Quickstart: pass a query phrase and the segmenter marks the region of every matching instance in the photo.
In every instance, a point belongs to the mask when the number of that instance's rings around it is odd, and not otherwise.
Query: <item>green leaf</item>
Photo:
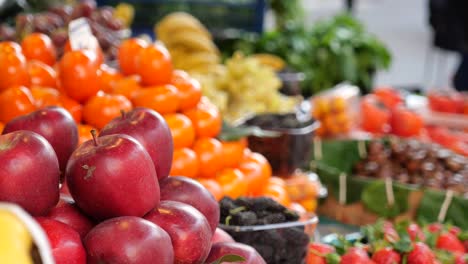
[[[231,254],[227,255],[225,255],[219,259],[215,261],[210,263],[211,264],[219,264],[225,262],[240,262],[245,261],[245,257],[244,259],[242,256]]]
[[[458,236],[458,237],[461,241],[465,241],[468,240],[468,230],[464,230],[466,231],[462,231]]]
[[[434,252],[436,256],[437,260],[438,260],[442,263],[440,264],[455,264],[455,257],[453,253],[444,250],[440,250],[436,249]]]
[[[386,194],[385,184],[383,181],[377,180],[368,185],[364,190],[362,194],[362,201],[367,208],[371,211],[377,214],[382,217],[388,217],[392,218],[408,210],[408,201],[409,191],[402,188],[396,188],[396,186],[393,187],[395,202],[393,205],[389,205]]]
[[[401,253],[408,253],[412,251],[413,249],[413,245],[411,240],[408,234],[407,234],[400,237],[400,240],[394,243],[393,244],[394,249]]]

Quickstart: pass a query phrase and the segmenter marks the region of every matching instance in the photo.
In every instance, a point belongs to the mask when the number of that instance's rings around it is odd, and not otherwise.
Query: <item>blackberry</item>
[[[255,213],[250,211],[245,211],[247,212],[240,212],[233,215],[232,216],[231,225],[245,226],[254,225],[257,223],[257,217]]]
[[[254,200],[250,209],[255,212],[265,211],[276,212],[283,212],[287,210],[287,208],[286,208],[272,199],[267,197],[259,197]]]
[[[262,220],[263,224],[271,224],[282,223],[286,222],[286,217],[281,213],[276,213],[265,216]]]

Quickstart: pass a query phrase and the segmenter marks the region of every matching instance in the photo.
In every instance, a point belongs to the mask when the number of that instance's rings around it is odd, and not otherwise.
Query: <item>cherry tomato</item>
[[[395,89],[391,87],[378,87],[374,89],[373,94],[377,96],[381,101],[388,109],[392,109],[398,105],[403,103],[403,100],[399,92]]]
[[[421,132],[423,128],[424,123],[421,117],[417,114],[406,108],[401,106],[395,108],[392,112],[391,123],[392,131],[395,135],[403,137],[407,137],[418,136]]]
[[[374,133],[387,133],[390,129],[389,124],[391,115],[389,110],[385,107],[378,97],[371,95],[367,95],[362,99],[360,107],[361,108],[362,124],[362,128],[366,131]]]

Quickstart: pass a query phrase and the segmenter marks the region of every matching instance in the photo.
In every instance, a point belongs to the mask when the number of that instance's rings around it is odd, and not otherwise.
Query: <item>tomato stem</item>
[[[122,119],[124,119],[126,114],[125,110],[121,109],[120,111]]]
[[[93,128],[90,132],[93,138],[94,144],[96,146],[98,146],[97,131],[94,129]]]

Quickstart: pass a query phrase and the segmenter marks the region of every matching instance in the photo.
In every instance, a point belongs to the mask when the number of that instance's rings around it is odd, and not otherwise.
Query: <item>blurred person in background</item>
[[[468,91],[468,0],[429,0],[429,22],[433,30],[434,35],[433,44],[437,47],[444,50],[453,51],[459,53],[461,57],[461,61],[453,79],[454,88],[460,91]]]

